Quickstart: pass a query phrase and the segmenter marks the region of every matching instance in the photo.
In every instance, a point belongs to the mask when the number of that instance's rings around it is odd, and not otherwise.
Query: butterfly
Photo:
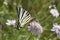
[[[33,19],[33,18],[28,11],[27,11],[21,7],[19,7],[17,8],[18,16],[18,22],[17,27],[19,30],[21,26],[22,27]]]

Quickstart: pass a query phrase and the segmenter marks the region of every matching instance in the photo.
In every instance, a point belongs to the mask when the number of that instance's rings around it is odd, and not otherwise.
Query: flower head
[[[59,25],[56,23],[54,23],[52,28],[51,31],[55,31],[58,37],[59,34],[60,36],[60,25]]]
[[[38,35],[43,32],[43,28],[42,27],[38,22],[34,21],[30,23],[30,26],[28,26],[28,29],[34,34]]]
[[[55,5],[50,5],[49,8],[51,8],[50,12],[53,16],[57,18],[58,16],[59,18],[59,14],[58,10],[57,10]]]
[[[16,21],[17,20],[7,20],[6,25],[15,25]]]

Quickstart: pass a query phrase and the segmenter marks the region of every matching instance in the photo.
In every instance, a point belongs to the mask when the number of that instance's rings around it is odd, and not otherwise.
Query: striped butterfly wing
[[[33,19],[29,13],[22,21],[21,25],[22,27],[27,23],[29,22]]]
[[[33,19],[29,13],[29,12],[24,9],[21,7],[18,8],[18,12],[19,14],[18,15],[20,27],[22,27]]]

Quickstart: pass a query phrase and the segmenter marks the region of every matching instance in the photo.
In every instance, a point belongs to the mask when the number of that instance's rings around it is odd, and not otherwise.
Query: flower
[[[58,16],[59,18],[59,14],[58,10],[57,10],[55,5],[50,5],[49,8],[51,8],[50,13],[57,18]]]
[[[17,20],[7,20],[6,25],[15,25],[16,21]]]
[[[30,23],[30,26],[28,26],[28,29],[34,34],[38,35],[43,32],[43,28],[42,27],[38,22],[34,21]]]
[[[51,31],[55,31],[58,37],[59,35],[60,37],[60,24],[59,26],[56,22],[55,24],[54,22],[53,27],[51,30]]]

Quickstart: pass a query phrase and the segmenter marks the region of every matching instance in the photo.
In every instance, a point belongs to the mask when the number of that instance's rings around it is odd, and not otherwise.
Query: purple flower
[[[60,36],[60,25],[59,25],[56,23],[54,23],[52,29],[50,30],[56,32],[57,36]]]
[[[38,22],[34,21],[30,23],[30,26],[28,26],[28,29],[34,34],[38,35],[43,32],[43,28],[42,27]]]

